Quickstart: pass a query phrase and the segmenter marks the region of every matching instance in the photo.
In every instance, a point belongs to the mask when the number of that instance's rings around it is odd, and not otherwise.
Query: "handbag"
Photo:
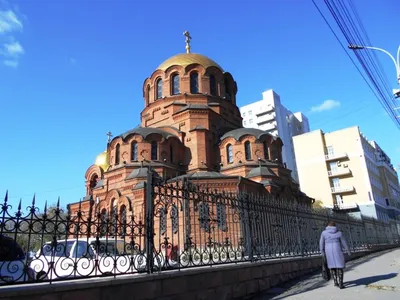
[[[325,255],[323,255],[322,258],[322,276],[325,281],[329,281],[331,278],[330,270],[329,269],[327,265],[327,261]]]

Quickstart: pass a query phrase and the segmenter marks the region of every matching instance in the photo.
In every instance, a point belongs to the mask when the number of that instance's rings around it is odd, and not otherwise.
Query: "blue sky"
[[[0,197],[8,189],[11,203],[15,204],[21,197],[27,206],[35,191],[39,206],[46,201],[53,204],[59,195],[63,204],[77,201],[85,195],[85,183],[84,174],[99,153],[105,150],[108,131],[118,134],[140,124],[139,114],[143,107],[142,84],[161,62],[171,56],[184,51],[183,30],[189,30],[192,36],[192,51],[208,55],[233,75],[238,85],[238,105],[244,105],[260,99],[263,91],[272,88],[281,96],[281,101],[293,111],[302,111],[309,117],[311,128],[327,132],[358,124],[366,136],[377,141],[397,165],[400,161],[400,144],[399,131],[388,117],[325,24],[310,0],[266,0],[248,1],[210,0],[194,1],[68,0],[6,1],[0,0],[0,64],[1,142]],[[394,54],[400,42],[397,25],[400,2],[396,0],[368,1],[354,0],[356,7],[374,46],[383,47]],[[396,87],[394,66],[388,57],[378,55],[392,86]],[[316,108],[325,102],[324,110]]]

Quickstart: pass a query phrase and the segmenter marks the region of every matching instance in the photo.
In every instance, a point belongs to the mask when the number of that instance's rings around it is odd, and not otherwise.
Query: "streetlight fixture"
[[[368,49],[380,51],[388,55],[391,59],[395,65],[396,70],[397,80],[397,81],[400,86],[400,46],[398,47],[397,54],[397,60],[395,59],[393,55],[384,49],[380,48],[367,46],[353,45],[349,45],[348,48],[352,50],[355,50]],[[399,98],[400,96],[400,89],[393,89],[393,93],[396,98]]]

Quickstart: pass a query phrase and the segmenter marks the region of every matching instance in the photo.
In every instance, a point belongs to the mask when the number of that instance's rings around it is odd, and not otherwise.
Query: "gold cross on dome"
[[[186,53],[190,53],[190,48],[191,50],[190,44],[192,37],[191,37],[189,32],[187,31],[186,30],[183,34],[186,38]]]

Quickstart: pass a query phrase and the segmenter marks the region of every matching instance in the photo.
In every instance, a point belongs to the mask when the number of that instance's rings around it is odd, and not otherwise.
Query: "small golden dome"
[[[102,171],[107,171],[107,170],[109,166],[109,162],[108,155],[107,151],[105,151],[103,152],[97,156],[95,161],[95,165],[100,167],[104,170]]]
[[[157,69],[163,70],[164,71],[170,67],[175,65],[179,65],[180,66],[185,67],[191,64],[199,64],[206,68],[213,66],[223,70],[216,62],[205,56],[200,54],[192,53],[182,53],[171,57],[162,63]]]

